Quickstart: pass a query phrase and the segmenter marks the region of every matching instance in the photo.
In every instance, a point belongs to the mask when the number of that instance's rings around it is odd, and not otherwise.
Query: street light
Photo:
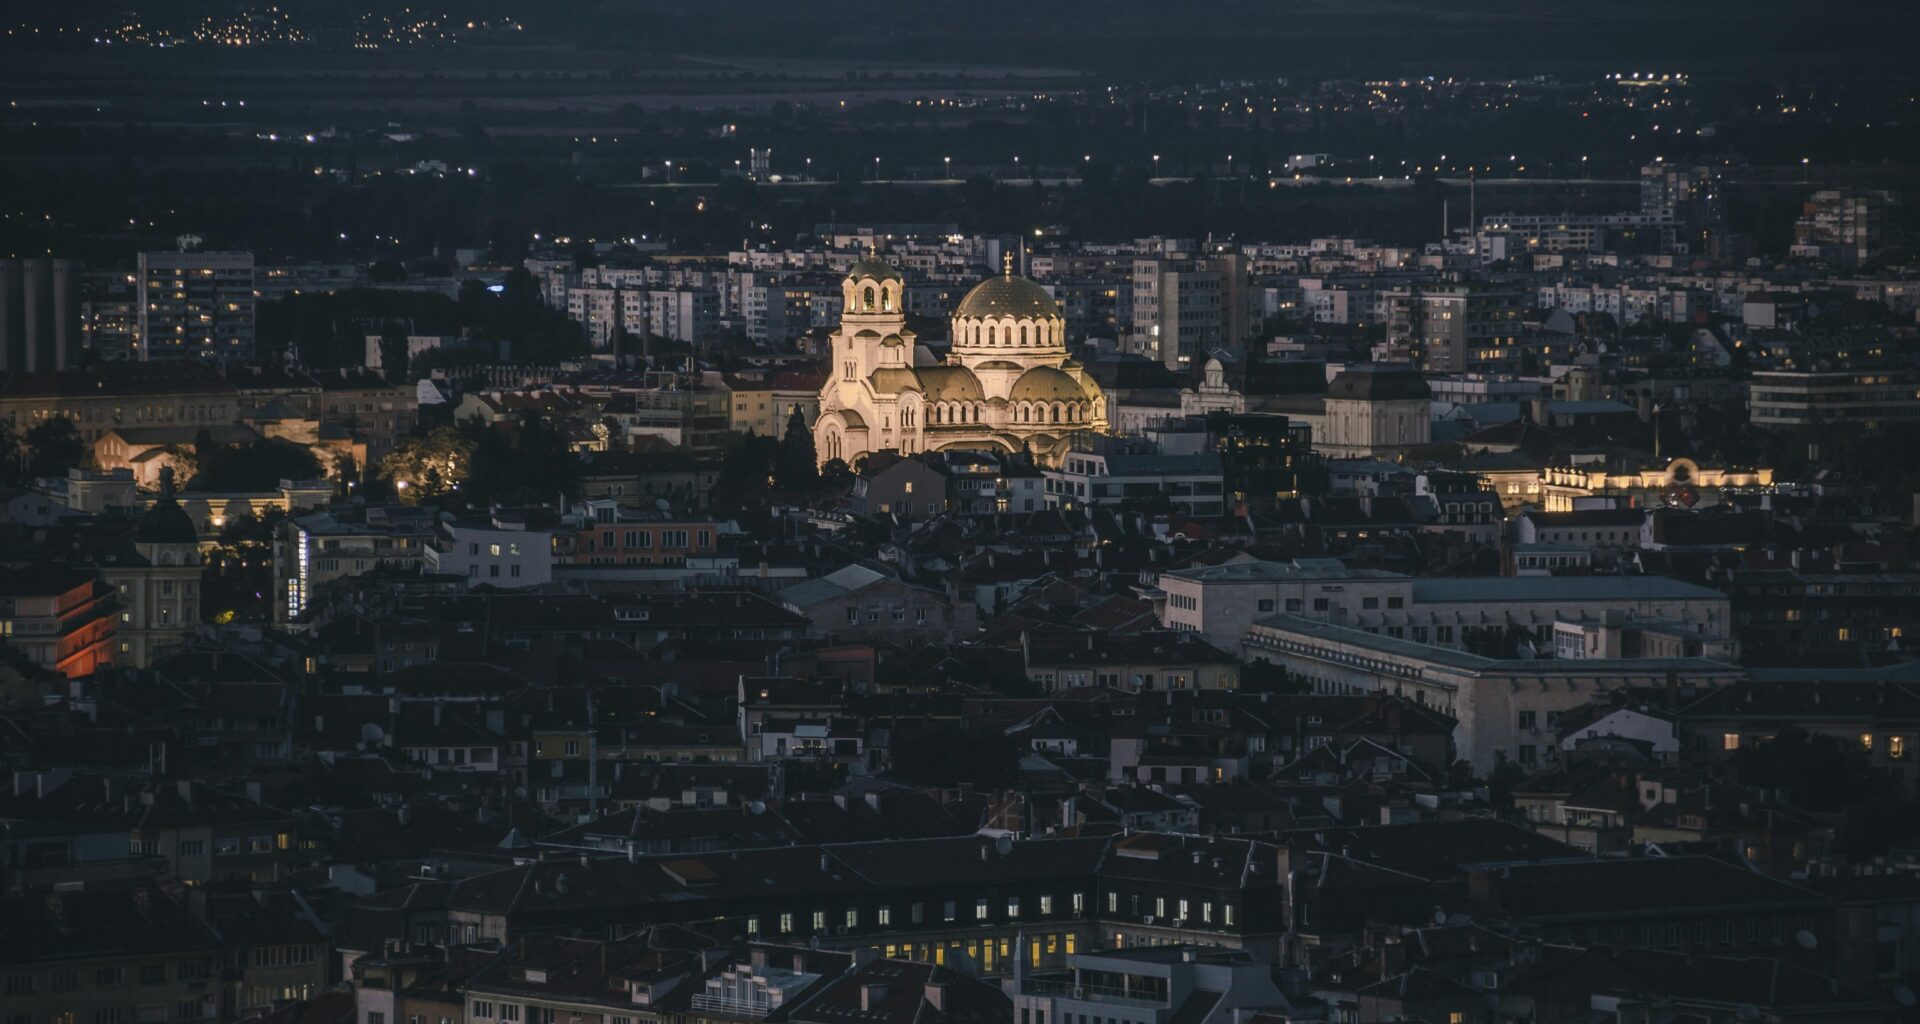
[[[1158,168],[1161,156],[1157,153],[1152,156],[1154,172],[1154,177],[1158,178],[1159,174]]]
[[[945,177],[951,181],[951,156],[947,156],[942,158],[945,166]]]

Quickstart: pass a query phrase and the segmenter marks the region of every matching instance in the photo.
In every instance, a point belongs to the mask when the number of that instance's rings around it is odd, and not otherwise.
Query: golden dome
[[[1012,317],[1016,319],[1042,318],[1047,319],[1061,319],[1059,307],[1051,295],[1038,284],[1023,277],[1004,274],[986,279],[969,291],[959,304],[954,315],[960,318],[991,318]]]

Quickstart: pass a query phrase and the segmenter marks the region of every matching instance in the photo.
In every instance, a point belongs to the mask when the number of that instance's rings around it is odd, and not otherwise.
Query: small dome
[[[921,383],[925,389],[925,396],[928,401],[984,401],[984,393],[977,377],[964,367],[954,366],[923,367],[917,371]]]
[[[1021,376],[1011,389],[1010,396],[1011,401],[1083,401],[1088,397],[1078,381],[1060,370],[1045,366],[1033,368]]]
[[[1053,297],[1041,286],[1025,278],[1006,274],[985,279],[968,292],[956,309],[955,316],[961,318],[1013,317],[1018,319],[1035,318],[1060,319],[1059,309]]]
[[[885,394],[922,390],[919,380],[914,370],[901,367],[883,367],[874,371],[869,378],[870,383],[876,393]]]
[[[890,334],[881,340],[882,347],[895,348],[902,347],[905,343],[900,334]]]
[[[847,276],[857,280],[899,281],[903,279],[899,272],[875,253],[870,252],[850,266]]]
[[[978,364],[976,369],[983,370],[1006,371],[1010,370],[1015,371],[1023,369],[1022,364],[1007,359],[990,359]]]
[[[135,542],[142,544],[198,544],[198,533],[189,515],[170,494],[165,494],[139,519],[135,535]]]

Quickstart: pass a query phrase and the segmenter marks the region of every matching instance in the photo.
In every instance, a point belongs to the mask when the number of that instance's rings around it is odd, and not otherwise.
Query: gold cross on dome
[[[1014,254],[1010,250],[1003,253],[1003,271],[1006,276],[1012,276],[1014,258]]]

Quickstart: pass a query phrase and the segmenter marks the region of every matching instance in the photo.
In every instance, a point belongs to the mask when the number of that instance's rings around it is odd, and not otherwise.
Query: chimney
[[[860,986],[860,1006],[863,1011],[876,1010],[886,997],[887,991],[886,985],[875,983],[865,983]]]
[[[1498,908],[1502,905],[1501,890],[1502,879],[1498,873],[1490,870],[1476,872],[1470,875],[1468,881],[1468,894],[1470,899]]]

